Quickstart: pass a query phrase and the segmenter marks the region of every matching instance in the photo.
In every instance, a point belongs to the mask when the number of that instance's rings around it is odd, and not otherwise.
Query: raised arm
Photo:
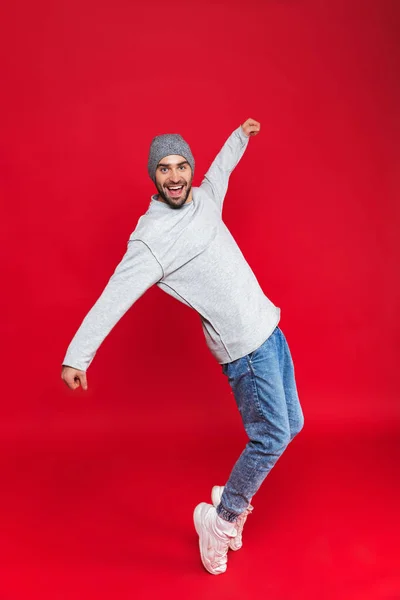
[[[243,155],[248,143],[249,137],[256,135],[260,130],[260,124],[256,121],[252,119],[247,119],[244,123],[235,130],[229,137],[216,157],[205,175],[200,187],[216,202],[221,211],[228,186],[229,176]]]
[[[65,375],[68,371],[67,366],[85,373],[92,361],[98,348],[111,330],[137,299],[148,289],[162,278],[163,274],[162,268],[147,246],[141,240],[130,240],[128,244],[127,251],[118,265],[101,295],[83,320],[68,348],[63,363],[62,377],[69,387],[74,389],[80,385],[69,380],[72,372],[70,372],[68,381]],[[86,385],[86,376],[82,378]]]

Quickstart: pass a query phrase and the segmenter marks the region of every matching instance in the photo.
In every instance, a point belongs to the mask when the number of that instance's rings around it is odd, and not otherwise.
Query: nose
[[[180,180],[180,174],[177,169],[172,169],[172,172],[170,178],[172,182],[179,182]]]

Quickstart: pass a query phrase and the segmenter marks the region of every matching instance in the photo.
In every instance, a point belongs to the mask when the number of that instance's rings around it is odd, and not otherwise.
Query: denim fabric
[[[217,512],[224,519],[232,522],[244,511],[268,474],[295,435],[302,429],[304,420],[296,386],[293,362],[287,341],[281,329],[277,326],[271,335],[259,348],[247,355],[229,363],[222,364],[222,372],[228,377],[249,441],[235,464],[224,489]]]

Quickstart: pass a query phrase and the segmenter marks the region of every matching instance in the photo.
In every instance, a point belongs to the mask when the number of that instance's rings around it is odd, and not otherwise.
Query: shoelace
[[[242,514],[238,516],[237,522],[239,526],[244,522],[248,515],[252,512],[254,508],[252,505],[248,505],[248,506]]]
[[[227,539],[219,534],[218,536],[224,546],[220,549],[216,548],[215,551],[215,557],[211,564],[213,568],[226,564],[227,562],[229,547],[232,536],[229,536]]]
[[[233,539],[231,543],[233,545],[230,547],[236,546],[234,547],[240,548],[242,544],[242,536],[244,525],[248,516],[252,512],[254,507],[250,504],[246,509],[239,517],[236,522],[237,528],[237,536]]]

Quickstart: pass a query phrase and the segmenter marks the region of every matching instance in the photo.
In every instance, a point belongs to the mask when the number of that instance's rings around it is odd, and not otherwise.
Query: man
[[[280,311],[264,294],[254,274],[222,219],[222,210],[230,174],[239,161],[248,145],[249,137],[259,134],[261,124],[249,118],[231,134],[213,162],[199,187],[192,187],[195,163],[190,147],[179,134],[156,135],[151,144],[148,162],[148,172],[158,191],[151,199],[148,210],[142,215],[129,239],[126,252],[100,297],[85,318],[69,346],[63,362],[62,378],[71,389],[87,388],[86,372],[99,346],[117,322],[136,300],[154,284],[175,298],[197,311],[200,317],[207,345],[230,383],[249,441],[233,468],[225,486],[213,486],[211,496],[213,504],[201,503],[194,510],[194,524],[199,537],[201,559],[205,568],[212,574],[220,574],[226,571],[228,549],[237,550],[241,547],[243,526],[253,508],[250,501],[288,444],[303,426],[303,416],[296,388],[293,362],[285,336],[279,327]]]

